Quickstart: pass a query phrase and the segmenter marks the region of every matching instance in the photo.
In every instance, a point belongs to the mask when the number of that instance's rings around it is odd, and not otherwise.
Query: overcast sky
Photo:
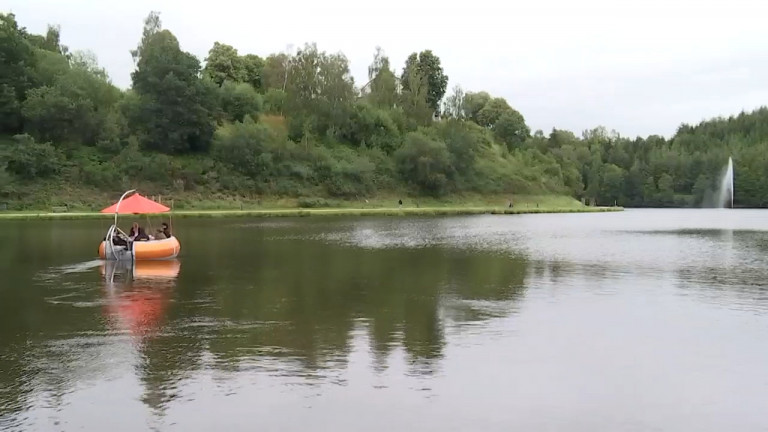
[[[32,32],[43,34],[48,23],[61,25],[63,42],[73,50],[92,50],[118,86],[128,88],[133,65],[129,50],[137,46],[145,16],[152,10],[160,11],[163,27],[175,33],[183,48],[203,60],[215,40],[235,46],[241,54],[254,53],[262,56],[315,41],[321,50],[343,52],[349,58],[356,84],[364,84],[376,45],[382,46],[399,72],[408,53],[431,48],[440,58],[449,80],[449,90],[458,83],[467,91],[483,90],[504,98],[523,114],[531,129],[566,128],[575,132],[601,125],[627,136],[658,134],[670,136],[682,122],[695,123],[712,116],[726,116],[768,104],[768,0],[537,0],[501,1],[477,0],[466,2],[399,0],[364,2],[351,0],[253,1],[218,0],[195,3],[188,0],[2,0],[0,10],[15,13],[20,24]]]

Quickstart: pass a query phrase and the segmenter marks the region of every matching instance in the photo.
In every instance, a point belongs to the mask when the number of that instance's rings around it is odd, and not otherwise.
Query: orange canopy
[[[136,193],[122,200],[119,204],[118,214],[136,214],[159,213],[168,212],[170,208],[149,199],[137,193]],[[116,213],[118,203],[113,204],[113,205],[101,210],[101,213]]]

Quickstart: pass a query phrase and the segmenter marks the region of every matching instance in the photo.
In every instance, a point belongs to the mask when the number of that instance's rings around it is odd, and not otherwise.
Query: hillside
[[[136,63],[130,91],[115,88],[92,54],[61,46],[59,28],[51,26],[45,35],[29,34],[12,14],[0,14],[0,201],[15,209],[100,202],[127,188],[140,188],[144,193],[211,203],[287,199],[361,200],[393,196],[436,199],[467,196],[566,195],[603,205],[646,206],[687,206],[711,204],[714,187],[729,155],[733,155],[737,172],[736,203],[747,206],[767,206],[763,156],[768,136],[768,110],[762,109],[727,119],[717,119],[694,126],[683,125],[670,141],[657,137],[629,139],[599,127],[579,135],[563,130],[530,132],[523,115],[503,99],[482,91],[466,92],[456,85],[448,92],[448,77],[435,53],[427,50],[412,54],[398,74],[382,50],[376,50],[367,82],[359,85],[350,77],[348,60],[341,54],[325,52],[308,43],[294,54],[242,55],[229,45],[216,42],[203,62],[181,49],[180,43],[153,12],[146,18],[143,35],[132,55]]]

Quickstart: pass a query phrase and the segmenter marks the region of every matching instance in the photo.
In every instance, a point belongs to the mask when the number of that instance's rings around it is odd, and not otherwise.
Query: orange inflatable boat
[[[111,206],[101,210],[101,213],[114,213],[114,224],[111,225],[98,249],[100,259],[121,261],[126,260],[134,261],[141,260],[169,260],[177,257],[181,248],[178,239],[172,235],[164,239],[140,241],[133,241],[117,227],[118,215],[123,214],[156,214],[169,212],[170,208],[147,198],[139,194],[134,190],[129,190],[123,194],[119,200]]]
[[[142,260],[166,260],[176,258],[180,251],[181,247],[179,241],[173,236],[167,239],[143,241],[139,241],[133,242],[133,247],[117,246],[108,247],[107,241],[102,241],[99,247],[99,254],[100,258],[110,260],[114,259],[119,260],[127,259]]]

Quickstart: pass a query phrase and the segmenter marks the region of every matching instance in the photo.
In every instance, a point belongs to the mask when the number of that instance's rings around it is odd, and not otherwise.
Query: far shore
[[[623,207],[535,207],[529,206],[508,208],[500,207],[421,207],[367,208],[310,208],[239,210],[177,210],[159,215],[170,215],[181,218],[252,217],[295,217],[318,216],[425,216],[493,214],[502,215],[560,213],[582,213],[622,211]],[[74,219],[104,219],[113,218],[115,214],[107,214],[96,212],[30,212],[0,212],[0,220],[17,219],[55,219],[59,220]]]

